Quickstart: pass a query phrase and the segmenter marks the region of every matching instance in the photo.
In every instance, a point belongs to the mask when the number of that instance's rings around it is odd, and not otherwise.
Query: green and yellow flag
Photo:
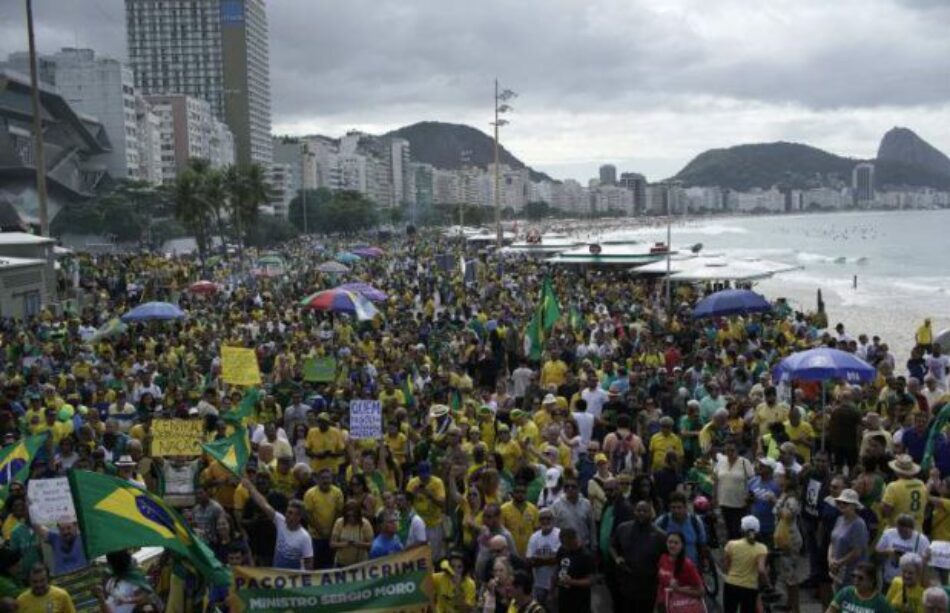
[[[209,547],[193,533],[183,519],[160,498],[123,479],[86,471],[70,470],[68,477],[86,555],[90,560],[107,553],[134,547],[155,546],[171,550],[183,557],[209,582],[217,586],[226,586],[231,584],[231,572],[218,561]]]
[[[260,396],[259,388],[253,387],[246,391],[238,407],[230,410],[223,415],[221,419],[229,423],[236,425],[241,425],[244,419],[252,416],[256,405]]]
[[[42,433],[32,436],[24,437],[0,450],[0,501],[5,500],[9,485],[16,481],[24,482],[30,474],[30,467],[37,452],[46,440],[48,433]]]
[[[542,288],[538,305],[532,318],[527,327],[525,335],[526,342],[525,353],[533,360],[540,360],[542,353],[542,348],[548,332],[552,329],[559,319],[561,314],[557,298],[552,286],[550,278],[545,278]]]
[[[244,469],[251,452],[247,429],[240,427],[232,435],[209,443],[201,444],[202,449],[240,479],[243,475]]]

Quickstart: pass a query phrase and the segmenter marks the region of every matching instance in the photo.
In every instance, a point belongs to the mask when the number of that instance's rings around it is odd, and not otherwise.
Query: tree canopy
[[[380,221],[380,214],[374,202],[358,192],[349,190],[333,192],[325,188],[306,191],[306,225],[304,221],[303,199],[299,193],[290,203],[289,220],[299,230],[311,233],[353,233],[373,227]]]

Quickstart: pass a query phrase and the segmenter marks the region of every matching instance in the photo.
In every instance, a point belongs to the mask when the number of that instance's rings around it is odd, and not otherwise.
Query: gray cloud
[[[600,159],[638,160],[671,173],[702,149],[750,140],[806,140],[845,154],[872,154],[882,130],[896,123],[911,124],[937,145],[950,145],[946,100],[950,100],[950,79],[944,63],[950,51],[943,15],[948,3],[940,0],[852,0],[749,3],[743,0],[640,0],[482,0],[478,1],[272,0],[269,4],[274,123],[277,130],[339,132],[353,126],[381,130],[424,119],[465,122],[486,130],[491,108],[491,80],[496,76],[519,93],[512,125],[504,132],[513,150],[529,162],[560,168],[594,168]],[[124,5],[122,0],[34,0],[40,51],[79,44],[119,58],[125,56]],[[26,48],[22,1],[0,2],[0,53]]]

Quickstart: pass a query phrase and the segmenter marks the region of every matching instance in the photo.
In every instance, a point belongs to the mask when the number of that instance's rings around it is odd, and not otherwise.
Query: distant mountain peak
[[[890,161],[906,165],[918,166],[932,172],[950,177],[950,158],[928,143],[910,129],[902,127],[894,127],[887,132],[882,139],[878,150],[877,159],[883,161]]]
[[[402,138],[409,141],[412,160],[444,169],[458,169],[468,166],[485,168],[494,161],[494,141],[492,137],[469,125],[432,121],[421,121],[384,134],[382,138]],[[501,145],[499,149],[499,162],[515,169],[528,168],[533,181],[554,181],[549,176],[530,168]]]

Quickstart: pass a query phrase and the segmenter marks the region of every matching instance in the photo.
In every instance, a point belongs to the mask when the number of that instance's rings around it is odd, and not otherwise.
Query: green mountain
[[[439,122],[425,121],[406,126],[385,134],[383,138],[399,137],[409,141],[412,160],[444,169],[457,169],[467,165],[485,168],[494,161],[494,142],[491,137],[471,126]],[[500,162],[516,169],[526,168],[525,164],[509,152],[501,145],[499,153]],[[533,181],[554,181],[548,175],[528,168]]]
[[[786,185],[793,188],[828,186],[837,187],[850,185],[852,169],[863,160],[839,156],[811,146],[796,143],[776,142],[772,143],[741,145],[723,149],[713,149],[702,153],[692,160],[673,178],[688,186],[717,186],[742,191],[757,188],[767,189],[775,185]],[[941,153],[908,129],[890,130],[882,140],[878,158],[869,160],[875,164],[875,182],[878,187],[930,187],[938,189],[950,189],[950,161]]]

